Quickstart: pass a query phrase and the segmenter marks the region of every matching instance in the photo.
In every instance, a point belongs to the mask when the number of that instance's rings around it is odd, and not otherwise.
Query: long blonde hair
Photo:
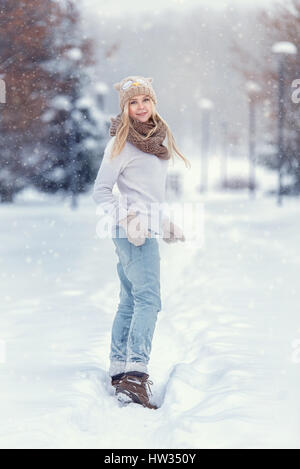
[[[148,134],[144,137],[139,134],[138,133],[139,137],[145,140],[147,139],[156,131],[158,122],[160,120],[165,124],[168,140],[167,145],[169,153],[171,156],[174,166],[174,152],[185,162],[185,166],[191,168],[191,164],[187,158],[180,152],[175,142],[175,140],[169,127],[165,120],[160,116],[156,109],[155,104],[151,98],[152,112],[152,118],[154,122],[155,126],[150,130]],[[128,100],[121,115],[121,122],[116,135],[110,158],[112,159],[120,154],[125,145],[129,130],[129,126],[135,134],[137,132],[133,127],[129,117],[129,100]]]

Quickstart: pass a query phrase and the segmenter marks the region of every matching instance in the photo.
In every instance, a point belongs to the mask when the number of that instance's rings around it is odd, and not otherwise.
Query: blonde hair
[[[191,164],[187,158],[180,152],[175,142],[175,140],[169,127],[165,120],[160,116],[156,109],[155,104],[151,97],[152,116],[155,126],[150,130],[148,134],[144,137],[137,133],[132,124],[129,117],[129,99],[125,105],[123,111],[121,114],[121,122],[119,127],[117,131],[110,158],[112,159],[120,154],[125,145],[129,130],[129,128],[141,138],[146,140],[156,131],[159,119],[164,125],[165,123],[168,140],[167,145],[169,153],[171,156],[174,166],[174,152],[185,162],[185,166],[191,168]]]

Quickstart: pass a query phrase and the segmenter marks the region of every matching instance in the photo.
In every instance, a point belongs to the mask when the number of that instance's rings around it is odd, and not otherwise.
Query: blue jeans
[[[117,270],[120,281],[120,300],[117,312],[115,316],[112,328],[110,359],[110,376],[124,372],[135,371],[147,372],[147,365],[149,361],[153,336],[158,313],[161,309],[160,282],[160,258],[158,241],[155,237],[146,239],[144,245],[136,246],[129,242],[124,229],[117,224],[116,229],[116,237],[112,238],[116,248],[115,251],[118,256]]]

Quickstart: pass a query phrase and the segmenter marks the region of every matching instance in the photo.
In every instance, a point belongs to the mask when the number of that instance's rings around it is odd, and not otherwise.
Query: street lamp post
[[[278,205],[282,205],[282,174],[284,159],[284,121],[285,115],[284,100],[285,82],[284,84],[285,76],[284,63],[285,57],[289,55],[293,55],[297,54],[297,47],[293,44],[289,42],[276,42],[272,48],[272,52],[277,55],[278,59],[278,121],[277,123],[278,127],[277,131],[278,161]]]
[[[249,190],[250,196],[255,197],[256,177],[256,139],[256,104],[258,96],[261,90],[260,86],[256,82],[252,81],[248,81],[246,84],[246,91],[248,96],[249,108],[249,145],[248,149],[249,165]]]
[[[200,190],[202,192],[206,192],[208,185],[208,156],[210,140],[210,123],[211,111],[213,108],[213,103],[208,99],[201,99],[198,104],[201,110],[201,156],[202,170]]]

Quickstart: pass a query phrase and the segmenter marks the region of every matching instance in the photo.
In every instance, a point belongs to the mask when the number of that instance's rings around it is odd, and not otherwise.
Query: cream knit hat
[[[123,112],[126,101],[131,98],[137,95],[143,94],[148,95],[152,98],[155,104],[157,104],[157,98],[154,90],[152,86],[153,79],[151,77],[147,78],[140,76],[130,76],[120,80],[122,81],[113,85],[115,89],[119,92],[120,106]]]

